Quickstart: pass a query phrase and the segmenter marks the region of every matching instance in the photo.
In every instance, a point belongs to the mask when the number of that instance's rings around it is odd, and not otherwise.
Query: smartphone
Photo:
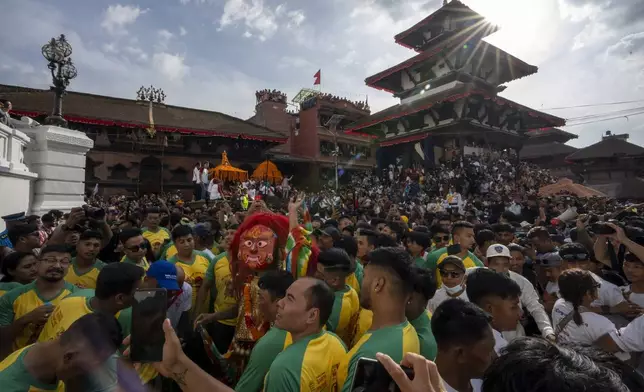
[[[594,234],[601,235],[607,235],[614,234],[615,230],[609,226],[604,222],[596,222],[591,225],[591,230]]]
[[[400,389],[380,362],[376,360],[368,358],[359,358],[356,370],[350,391],[355,392],[399,392]],[[403,370],[409,379],[413,379],[414,374],[412,369],[401,365]]]
[[[166,289],[137,289],[134,293],[134,302],[132,308],[132,321],[130,357],[133,362],[145,363],[152,362],[160,362],[162,358],[163,346],[165,342],[163,328],[162,324],[166,318],[166,313],[168,305],[167,294]]]
[[[460,253],[461,252],[461,248],[460,244],[454,244],[447,247],[447,254],[450,255],[456,255]]]

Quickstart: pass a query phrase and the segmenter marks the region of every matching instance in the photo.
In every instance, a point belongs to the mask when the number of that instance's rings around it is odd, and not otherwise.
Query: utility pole
[[[332,154],[334,156],[335,178],[335,188],[337,192],[339,186],[338,169],[338,162],[339,148],[337,140],[337,127],[340,122],[344,117],[344,115],[335,114],[326,122],[325,127],[332,133],[334,141],[334,150]]]

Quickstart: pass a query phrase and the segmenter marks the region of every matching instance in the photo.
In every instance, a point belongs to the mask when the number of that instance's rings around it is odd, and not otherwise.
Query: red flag
[[[321,70],[319,70],[315,73],[314,78],[315,78],[314,85],[320,85],[321,83]]]

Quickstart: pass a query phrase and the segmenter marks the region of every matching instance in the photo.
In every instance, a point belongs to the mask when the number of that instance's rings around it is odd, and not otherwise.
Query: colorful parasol
[[[237,168],[233,167],[228,160],[227,153],[224,151],[222,154],[222,163],[209,171],[210,177],[225,181],[246,181],[248,178],[248,172],[244,170]]]
[[[587,197],[598,196],[603,197],[607,196],[598,191],[573,182],[573,181],[567,178],[562,178],[557,183],[544,186],[545,187],[540,188],[538,194],[541,196],[551,196],[561,194],[568,194],[580,197]]]
[[[263,181],[268,181],[274,184],[281,182],[283,178],[282,174],[274,163],[268,160],[266,160],[258,165],[254,171],[251,177],[256,180]]]

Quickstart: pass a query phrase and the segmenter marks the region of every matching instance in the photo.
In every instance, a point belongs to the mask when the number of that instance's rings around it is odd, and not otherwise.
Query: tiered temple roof
[[[581,149],[570,155],[566,159],[573,162],[577,161],[588,160],[617,157],[635,157],[644,158],[644,148],[620,138],[605,138],[601,141]]]
[[[165,132],[176,132],[193,135],[247,139],[280,143],[286,142],[286,137],[265,127],[225,114],[218,112],[154,103],[154,119],[156,131]],[[147,102],[69,91],[64,98],[63,108],[64,118],[71,122],[130,128],[147,128],[149,124],[149,110]],[[0,97],[10,100],[13,106],[12,114],[36,117],[50,114],[54,97],[53,91],[6,85],[0,85]]]

